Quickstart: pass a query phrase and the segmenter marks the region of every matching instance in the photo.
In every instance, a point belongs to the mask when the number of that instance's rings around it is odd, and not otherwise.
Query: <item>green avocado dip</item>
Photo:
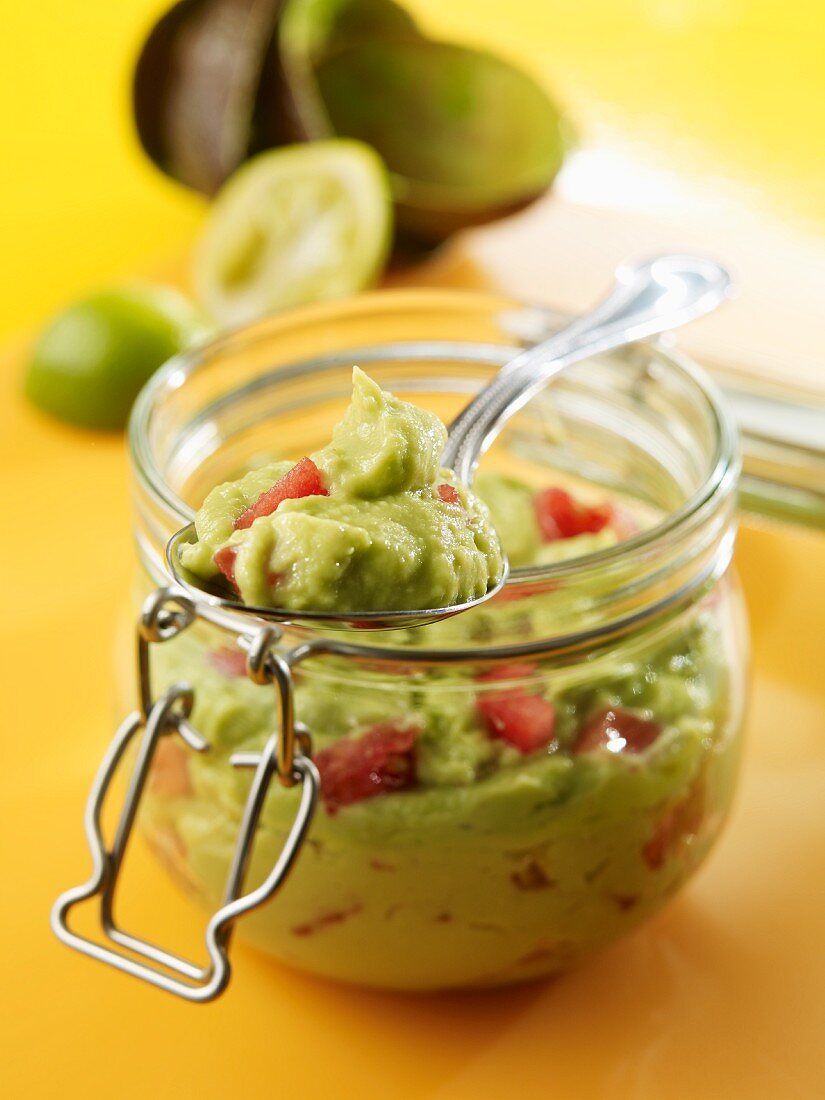
[[[736,590],[723,579],[701,600],[582,655],[490,659],[489,647],[546,638],[566,615],[586,624],[599,602],[596,580],[573,603],[561,586],[508,585],[494,600],[445,622],[393,634],[393,659],[317,657],[294,668],[297,716],[308,728],[321,781],[320,805],[295,868],[277,898],[239,924],[239,934],[290,964],[327,977],[378,987],[417,990],[502,984],[559,972],[640,923],[660,906],[699,865],[718,834],[730,802],[739,749],[741,687],[730,644],[736,621]],[[153,674],[159,687],[186,680],[194,687],[194,723],[211,747],[198,755],[165,738],[150,780],[142,823],[152,845],[188,891],[210,909],[219,905],[249,786],[249,773],[229,764],[232,753],[260,749],[276,725],[274,694],[246,677],[244,654],[226,634],[201,623],[153,651]],[[489,515],[516,567],[562,561],[615,545],[633,535],[642,520],[595,492],[575,493],[557,484],[537,489],[516,478],[481,472],[475,486],[490,510],[461,493],[462,509],[477,518],[471,537],[450,517],[443,528],[472,562],[464,580],[447,580],[452,599],[489,581],[499,557],[490,555]],[[432,511],[441,433],[434,425],[426,462],[413,444],[405,458],[402,426],[391,441],[367,418],[361,461],[349,461],[344,441],[369,400],[405,418],[410,416],[358,374],[355,402],[329,448],[314,457],[329,479],[330,494],[305,512],[291,504],[291,523],[323,515],[316,508],[345,483],[346,498],[384,510],[401,495]],[[230,520],[269,486],[278,466],[216,490],[198,516],[202,541],[191,564],[209,574],[213,554],[225,545],[260,537],[271,555],[270,521],[254,520],[261,536],[232,534]],[[249,886],[261,880],[277,859],[296,810],[297,793],[275,785],[269,794],[254,850]],[[446,598],[429,572],[414,591],[426,603]],[[240,588],[258,601],[263,593],[251,563]],[[428,657],[455,648],[462,649],[460,662]],[[366,599],[360,580],[346,598]]]
[[[353,369],[353,401],[333,432],[331,444],[298,463],[275,462],[210,491],[195,520],[198,541],[181,550],[181,564],[200,579],[209,581],[224,575],[247,605],[322,612],[411,610],[448,607],[481,597],[502,578],[503,562],[499,541],[485,505],[438,464],[446,442],[446,429],[436,416],[388,394],[358,368]]]

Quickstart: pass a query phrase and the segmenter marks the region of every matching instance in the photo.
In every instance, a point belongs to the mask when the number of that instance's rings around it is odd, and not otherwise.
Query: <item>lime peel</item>
[[[204,338],[208,331],[201,313],[185,296],[171,286],[137,283],[91,295],[60,312],[46,325],[34,345],[24,384],[25,394],[34,405],[57,418],[82,427],[109,430],[123,428],[137,393],[160,365],[192,343]]]

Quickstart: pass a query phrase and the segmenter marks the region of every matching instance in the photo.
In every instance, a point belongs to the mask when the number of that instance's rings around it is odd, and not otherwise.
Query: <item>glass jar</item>
[[[736,434],[712,384],[692,364],[652,346],[642,345],[572,367],[516,416],[481,464],[535,490],[560,483],[585,497],[608,498],[638,525],[619,542],[565,558],[519,566],[496,601],[446,622],[412,630],[321,634],[287,625],[274,650],[288,656],[298,718],[305,726],[321,776],[321,800],[289,876],[272,899],[238,921],[238,934],[289,964],[337,980],[409,991],[499,985],[558,972],[638,925],[665,902],[701,863],[718,835],[729,807],[738,766],[747,648],[741,599],[731,571],[738,464]],[[446,422],[516,349],[558,323],[548,312],[498,297],[459,291],[388,291],[266,319],[167,365],[144,391],[134,412],[130,437],[142,591],[167,583],[163,548],[212,486],[274,457],[297,459],[323,445],[349,397],[351,365],[358,363],[387,389],[436,411]],[[140,823],[152,846],[182,887],[213,912],[222,902],[252,779],[235,754],[259,753],[277,726],[278,693],[248,675],[247,653],[255,622],[198,622],[150,650],[153,693],[185,681],[195,692],[191,723],[210,748],[199,754],[173,738],[161,739],[143,796]],[[300,792],[273,783],[263,804],[246,881],[253,887],[276,865],[295,818]],[[330,774],[351,759],[333,747],[344,742],[362,761],[380,741],[397,780],[351,800],[346,777],[331,797]],[[520,735],[551,715],[552,735],[533,751]],[[501,532],[515,564],[520,560],[518,524]],[[514,722],[517,736],[498,735]]]

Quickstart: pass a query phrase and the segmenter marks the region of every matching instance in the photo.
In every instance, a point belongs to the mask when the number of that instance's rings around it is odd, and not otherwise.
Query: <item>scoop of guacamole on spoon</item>
[[[197,542],[181,547],[180,563],[204,582],[224,578],[246,605],[299,611],[346,612],[443,608],[480,598],[502,578],[503,554],[486,506],[440,464],[447,430],[437,417],[384,391],[357,366],[353,371],[353,398],[329,445],[297,462],[276,462],[254,470],[238,480],[219,485],[208,494],[195,519]]]

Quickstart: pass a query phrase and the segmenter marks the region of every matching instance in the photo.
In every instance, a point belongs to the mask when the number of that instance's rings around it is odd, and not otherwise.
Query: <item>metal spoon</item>
[[[658,257],[634,265],[626,264],[617,268],[613,290],[597,306],[545,340],[518,354],[485,386],[450,425],[442,465],[453,470],[461,481],[469,485],[479,460],[511,416],[524,406],[551,378],[575,362],[675,328],[714,310],[730,294],[732,283],[726,270],[710,259],[675,254]],[[494,597],[506,583],[509,570],[506,560],[501,580],[478,599],[449,607],[418,610],[351,612],[312,612],[250,606],[231,599],[183,568],[179,561],[179,548],[197,539],[193,523],[188,525],[171,537],[166,550],[167,564],[176,581],[189,595],[210,605],[217,614],[241,612],[263,620],[341,629],[389,629],[425,625],[471,609]]]

